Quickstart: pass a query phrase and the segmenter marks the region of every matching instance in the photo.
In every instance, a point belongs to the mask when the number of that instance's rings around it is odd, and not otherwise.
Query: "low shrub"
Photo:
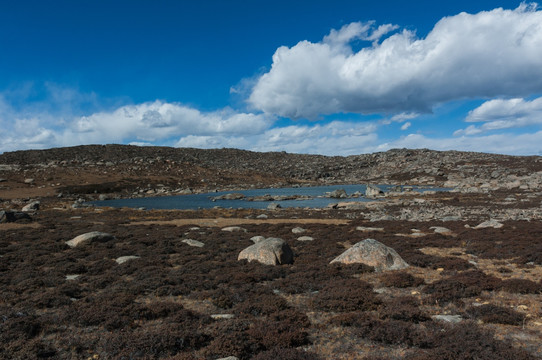
[[[415,287],[424,284],[424,280],[422,278],[416,277],[407,272],[401,271],[392,271],[390,272],[386,272],[381,275],[380,279],[385,286],[389,287],[406,288],[411,287]]]
[[[491,304],[486,304],[479,306],[473,306],[467,309],[466,312],[469,316],[475,319],[480,320],[486,323],[494,323],[512,325],[522,325],[525,320],[525,315],[522,314],[511,309]]]
[[[359,310],[361,311],[374,310],[381,301],[376,297],[371,285],[365,281],[354,279],[340,279],[336,280],[331,280],[325,283],[322,289],[314,297],[310,304],[315,308],[326,311],[334,311],[338,312]]]

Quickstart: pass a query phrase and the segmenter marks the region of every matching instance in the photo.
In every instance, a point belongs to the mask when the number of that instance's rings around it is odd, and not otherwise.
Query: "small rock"
[[[327,193],[327,197],[328,196],[331,198],[347,198],[348,196],[345,190],[343,189],[338,189],[331,192]]]
[[[24,180],[24,183],[27,184],[32,184],[34,183],[34,179],[32,178],[28,178]]]
[[[356,230],[364,232],[383,232],[384,230],[384,228],[378,227],[370,227],[358,226],[356,229]]]
[[[293,234],[298,234],[306,232],[306,229],[304,229],[300,227],[296,227],[291,230]]]
[[[141,258],[138,256],[122,256],[114,260],[118,263],[116,264],[122,264],[128,261],[137,259]]]
[[[267,206],[268,211],[269,210],[276,210],[282,208],[282,206],[280,204],[276,203],[272,203]]]
[[[113,235],[106,233],[95,231],[82,234],[65,243],[72,248],[87,243],[95,242],[96,241],[100,242],[104,242],[115,239]]]
[[[302,236],[296,239],[299,241],[312,241],[315,239],[309,236]]]
[[[436,321],[441,321],[451,323],[459,323],[464,319],[459,315],[434,315],[430,317]]]
[[[216,320],[225,319],[231,319],[235,318],[235,315],[233,314],[213,314],[209,316],[211,317],[211,318]]]
[[[185,239],[181,241],[184,243],[185,243],[190,246],[195,247],[203,247],[205,244],[199,241],[191,239]]]
[[[256,217],[258,219],[267,219],[268,217],[269,216],[265,214],[261,214]]]
[[[67,281],[71,281],[75,280],[79,277],[81,276],[78,274],[73,274],[71,275],[66,275],[66,279]]]
[[[443,235],[448,235],[452,234],[452,231],[449,229],[444,227],[434,226],[429,228],[435,232],[433,233],[445,234]]]
[[[375,268],[375,271],[379,271],[397,270],[406,268],[409,266],[399,255],[396,251],[373,239],[367,239],[357,243],[330,262],[333,263],[337,262],[347,264],[358,263],[362,263]]]
[[[489,220],[484,222],[483,222],[473,228],[473,229],[492,228],[498,229],[503,227],[504,225],[496,220],[492,219]]]
[[[216,359],[217,360],[240,360],[237,357],[233,356],[229,356],[227,357]]]
[[[40,201],[33,201],[23,207],[22,210],[24,212],[31,212],[39,210],[40,206]]]
[[[231,227],[226,227],[221,229],[222,231],[233,232],[237,232],[241,231],[243,232],[247,232],[247,230],[241,227],[237,226],[229,226]]]
[[[369,184],[366,188],[365,195],[367,197],[376,197],[384,193],[383,192],[381,189],[374,185]]]
[[[249,261],[257,261],[263,264],[268,265],[291,264],[293,263],[294,254],[289,245],[279,238],[268,238],[263,241],[261,241],[241,251],[238,257],[239,260],[245,259]]]

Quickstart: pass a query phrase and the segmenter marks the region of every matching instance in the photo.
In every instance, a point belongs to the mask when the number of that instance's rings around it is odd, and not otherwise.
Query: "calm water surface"
[[[256,201],[236,200],[220,200],[212,201],[213,197],[231,193],[241,193],[248,197],[268,195],[302,195],[314,197],[310,200],[297,200],[273,201],[283,207],[320,208],[339,201],[357,201],[361,202],[373,200],[362,197],[358,198],[338,199],[322,197],[327,193],[339,189],[343,189],[350,195],[356,192],[364,193],[366,189],[366,185],[334,185],[332,186],[304,187],[288,188],[272,188],[217,192],[202,194],[154,197],[144,198],[95,201],[89,203],[98,206],[123,207],[154,209],[179,209],[183,210],[192,209],[201,209],[212,208],[218,206],[225,208],[242,208],[265,209],[272,202],[266,201],[260,202]],[[448,189],[434,188],[418,188],[414,187],[414,191],[422,192],[430,190],[444,191]],[[395,186],[389,185],[378,185],[379,188],[386,192]]]

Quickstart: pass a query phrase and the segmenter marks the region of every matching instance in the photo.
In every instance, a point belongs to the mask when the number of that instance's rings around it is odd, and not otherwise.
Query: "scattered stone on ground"
[[[291,230],[293,234],[298,234],[306,232],[306,229],[300,227],[296,227]]]
[[[183,239],[182,242],[190,246],[195,247],[203,247],[205,244],[202,242],[196,240],[190,239]]]
[[[276,203],[272,203],[267,206],[268,211],[269,210],[275,210],[280,209],[283,207],[280,204]]]
[[[66,242],[67,245],[72,248],[88,243],[95,242],[104,242],[109,241],[115,239],[115,237],[108,233],[94,231],[92,232],[84,233]]]
[[[475,229],[492,228],[499,229],[497,228],[502,228],[504,225],[496,220],[494,219],[490,219],[490,220],[483,222],[472,228]]]
[[[436,321],[441,321],[451,323],[459,323],[464,319],[459,315],[434,315],[430,317]]]
[[[224,320],[236,318],[234,314],[212,314],[209,316],[213,319],[218,320]]]
[[[383,194],[383,191],[378,187],[374,185],[370,184],[366,186],[365,196],[368,197],[375,197],[379,196]]]
[[[31,212],[39,210],[40,206],[40,201],[33,201],[23,207],[22,210],[24,212]]]
[[[131,260],[139,259],[141,257],[137,256],[123,256],[119,257],[115,260],[119,265]]]
[[[241,251],[237,259],[240,260],[245,259],[249,261],[257,261],[263,264],[268,265],[293,264],[294,255],[293,252],[287,243],[283,240],[279,238],[268,238],[264,240],[254,244]]]
[[[78,274],[69,274],[71,275],[66,275],[65,277],[67,281],[71,281],[75,280],[79,277],[81,276]]]
[[[338,189],[331,192],[328,192],[326,195],[331,198],[347,198],[348,196],[345,190],[343,189]]]
[[[222,231],[233,232],[246,232],[248,231],[244,228],[237,226],[230,226],[221,229]]]
[[[302,236],[296,239],[299,241],[313,241],[314,239],[313,237],[307,236]]]
[[[380,227],[371,227],[359,226],[355,228],[357,229],[356,230],[364,232],[383,232],[384,230],[384,228]]]
[[[409,266],[399,255],[395,250],[381,243],[374,239],[366,239],[357,243],[330,262],[333,263],[337,262],[346,264],[361,263],[374,267],[376,271],[400,270],[408,267]]]
[[[434,226],[429,228],[435,232],[433,233],[436,233],[445,235],[449,235],[453,234],[451,230],[447,228],[438,226]]]

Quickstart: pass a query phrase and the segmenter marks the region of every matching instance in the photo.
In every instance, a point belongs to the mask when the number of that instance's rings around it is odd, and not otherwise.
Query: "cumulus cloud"
[[[458,130],[453,134],[457,136],[462,135],[473,135],[493,130],[512,128],[517,128],[542,124],[542,96],[533,100],[529,101],[522,98],[504,99],[496,99],[485,102],[475,109],[469,112],[465,120],[468,122],[483,122],[483,125],[479,126],[471,125],[464,129]]]
[[[236,136],[191,136],[182,137],[176,145],[182,147],[214,148],[223,147],[234,147],[257,151],[286,151],[296,153],[314,153],[329,155],[347,155],[363,153],[377,144],[378,138],[376,134],[377,125],[373,123],[355,123],[343,121],[335,121],[325,125],[314,124],[310,125],[293,125],[269,129],[261,133],[242,137]]]
[[[247,100],[254,108],[272,114],[293,118],[316,118],[320,115],[342,112],[370,113],[385,112],[429,112],[435,104],[457,99],[508,96],[526,96],[532,92],[542,92],[542,58],[539,53],[542,48],[542,12],[534,5],[523,4],[514,10],[495,9],[474,14],[463,13],[441,19],[425,38],[418,38],[413,31],[404,30],[354,52],[351,45],[352,40],[378,40],[395,28],[393,24],[375,29],[374,23],[354,23],[332,31],[320,43],[302,41],[290,48],[284,46],[277,49],[273,56],[271,69],[260,77]]]
[[[182,136],[191,135],[202,136],[233,135],[244,136],[261,133],[271,126],[273,119],[262,114],[240,113],[228,108],[213,112],[203,112],[180,104],[157,101],[133,105],[125,105],[111,111],[97,112],[87,116],[76,116],[58,121],[50,114],[31,114],[18,112],[5,101],[0,101],[0,122],[7,134],[0,139],[0,151],[5,151],[28,148],[41,148],[81,144],[114,142],[121,143],[129,142],[136,143],[172,142]]]

